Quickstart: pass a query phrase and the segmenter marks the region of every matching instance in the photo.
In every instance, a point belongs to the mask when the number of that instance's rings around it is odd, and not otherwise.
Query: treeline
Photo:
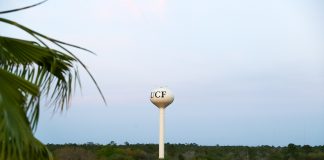
[[[297,145],[291,144],[285,147],[265,146],[258,146],[254,147],[244,146],[201,146],[194,143],[188,144],[171,144],[167,143],[165,146],[165,159],[168,160],[324,160],[324,146]],[[47,144],[48,147],[52,152],[54,156],[54,160],[156,160],[158,156],[158,144],[130,144],[126,141],[124,145],[118,145],[113,141],[107,145],[95,144],[91,142],[84,144]]]

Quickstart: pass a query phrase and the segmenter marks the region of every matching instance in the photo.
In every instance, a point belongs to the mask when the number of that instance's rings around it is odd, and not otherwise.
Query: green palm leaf
[[[4,11],[0,11],[0,14],[4,14],[18,11],[23,10],[37,6],[46,2],[48,0],[43,0],[45,1],[42,1],[38,3],[28,6],[20,8],[9,10]]]
[[[71,84],[74,82],[72,77],[76,77],[75,73],[78,72],[73,70],[73,61],[77,61],[74,58],[58,51],[44,47],[39,46],[37,43],[23,40],[16,39],[5,37],[0,37],[0,52],[1,54],[0,63],[1,61],[0,68],[5,70],[25,79],[39,87],[41,92],[45,95],[53,97],[52,102],[54,106],[59,106],[62,110],[66,104],[67,105],[70,100],[72,89]],[[39,95],[30,95],[25,97],[28,101],[26,108],[26,112],[31,113],[30,118],[32,123],[32,127],[35,127],[38,120],[39,102]],[[51,85],[54,83],[55,85]]]
[[[41,97],[45,96],[49,97],[50,103],[54,108],[54,110],[62,110],[68,107],[70,103],[72,92],[76,86],[81,86],[77,64],[79,64],[88,72],[104,101],[106,103],[105,99],[97,83],[85,65],[71,52],[65,47],[68,46],[91,52],[84,48],[63,42],[43,35],[17,23],[0,17],[0,22],[2,22],[17,27],[34,37],[37,41],[30,41],[7,37],[0,36],[0,124],[0,160],[20,160],[31,159],[35,160],[40,159],[51,159],[51,155],[44,145],[33,136],[33,130],[36,128],[39,116],[40,104]],[[56,50],[49,47],[49,43],[54,44],[63,51]]]
[[[3,22],[17,27],[21,29],[32,36],[39,41],[40,44],[44,47],[49,48],[45,41],[40,38],[42,38],[48,41],[49,41],[65,51],[64,55],[69,55],[73,57],[86,71],[89,75],[99,92],[106,105],[106,101],[100,88],[93,76],[82,61],[65,47],[66,46],[68,46],[80,49],[94,54],[93,52],[85,48],[71,44],[60,41],[49,37],[37,32],[30,29],[22,25],[10,20],[2,18],[0,18],[0,22]]]
[[[1,86],[0,91],[0,159],[3,160],[16,159],[14,160],[33,159],[52,159],[51,155],[47,148],[34,137],[28,120],[23,106],[25,102],[25,95],[29,94],[33,96],[38,96],[39,94],[38,87],[35,85],[22,78],[4,70],[0,68],[0,82]]]

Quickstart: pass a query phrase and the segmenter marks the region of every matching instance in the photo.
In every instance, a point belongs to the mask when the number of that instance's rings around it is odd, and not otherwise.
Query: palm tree
[[[66,48],[67,46],[76,48],[93,53],[84,48],[63,42],[49,37],[32,30],[11,20],[0,17],[0,22],[5,23],[18,28],[24,31],[35,38],[35,41],[31,41],[3,36],[0,35],[0,160],[23,160],[52,159],[52,156],[47,147],[34,137],[33,133],[35,130],[39,118],[40,102],[43,97],[48,97],[50,105],[54,106],[54,110],[64,110],[70,103],[72,91],[78,86],[81,87],[79,76],[78,64],[82,66],[89,74],[105,102],[103,95],[95,80],[89,71],[81,61],[71,52]],[[22,8],[0,12],[0,14],[8,13],[36,6],[46,1],[44,1],[34,5]],[[56,45],[57,49],[49,47],[50,43]]]

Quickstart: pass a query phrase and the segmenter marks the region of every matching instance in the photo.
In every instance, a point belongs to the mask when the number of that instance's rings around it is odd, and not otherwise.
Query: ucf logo
[[[155,98],[153,97],[158,98],[164,98],[166,94],[166,91],[157,91],[155,92],[151,92],[151,98]]]

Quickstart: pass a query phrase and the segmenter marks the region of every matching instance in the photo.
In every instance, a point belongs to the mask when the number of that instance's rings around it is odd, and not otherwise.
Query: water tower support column
[[[173,102],[174,98],[174,97],[171,91],[163,86],[152,91],[151,94],[150,100],[153,104],[159,108],[159,124],[160,122],[159,131],[159,159],[164,159],[164,112],[165,108]]]
[[[161,107],[159,109],[160,114],[159,119],[160,117],[160,124],[159,133],[160,131],[159,136],[159,159],[164,159],[164,109],[165,108]]]

